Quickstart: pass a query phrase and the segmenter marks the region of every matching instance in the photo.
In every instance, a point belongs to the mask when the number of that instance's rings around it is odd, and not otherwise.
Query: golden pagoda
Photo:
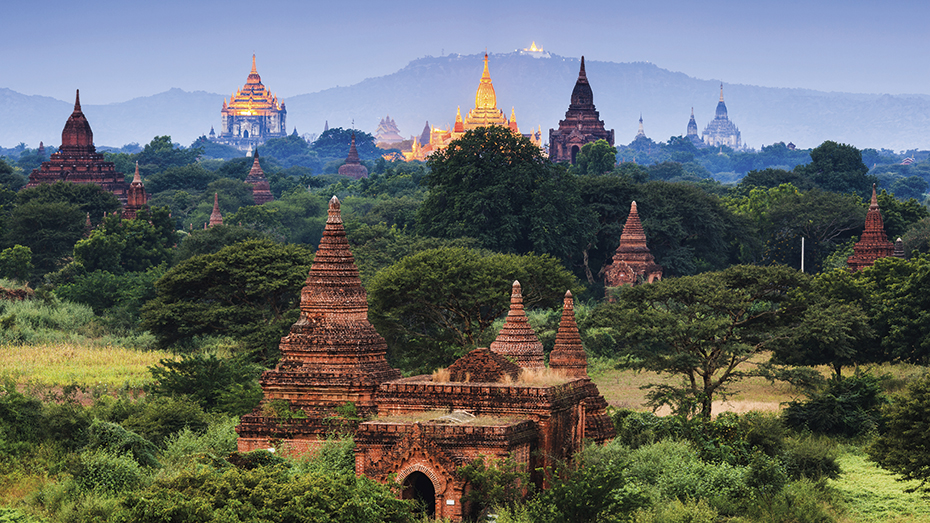
[[[252,67],[244,87],[232,94],[228,101],[224,99],[221,115],[221,127],[215,141],[236,147],[244,151],[264,143],[266,139],[285,137],[286,108],[284,103],[278,103],[277,97],[265,88],[257,71],[255,56],[253,53]]]
[[[484,68],[475,97],[475,108],[468,112],[463,121],[465,131],[485,126],[497,125],[502,126],[509,126],[509,122],[502,110],[498,109],[497,104],[496,95],[489,72],[488,63],[488,56],[485,52],[484,61]]]

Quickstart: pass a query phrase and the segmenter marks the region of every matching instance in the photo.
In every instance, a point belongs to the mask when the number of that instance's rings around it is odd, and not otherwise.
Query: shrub
[[[202,432],[208,427],[208,419],[206,414],[198,404],[186,398],[156,397],[147,397],[138,404],[141,408],[120,423],[124,428],[137,433],[160,447],[167,437],[186,428],[196,432]]]
[[[65,465],[67,471],[71,474],[76,485],[82,491],[95,491],[116,494],[126,491],[135,489],[143,485],[145,474],[143,470],[130,454],[119,454],[103,449],[94,449],[71,455]]]
[[[185,428],[166,439],[161,457],[166,467],[183,464],[193,458],[210,458],[214,460],[225,457],[237,450],[237,435],[234,429],[238,421],[235,417],[220,417],[219,419],[213,420],[203,434],[198,434],[189,428]]]
[[[157,449],[154,444],[137,434],[126,429],[115,423],[98,420],[94,420],[88,429],[88,443],[87,448],[91,450],[104,450],[117,455],[127,454],[132,456],[137,463],[149,467],[159,467],[156,457]]]
[[[262,397],[262,392],[257,380],[262,369],[257,365],[246,363],[238,359],[222,359],[213,354],[205,355],[183,355],[182,360],[162,359],[157,366],[150,367],[150,372],[155,382],[148,391],[154,396],[185,396],[197,403],[206,411],[217,411],[237,415],[248,413],[257,406]]]
[[[874,431],[878,428],[881,422],[880,408],[886,401],[881,388],[881,379],[868,375],[862,375],[843,378],[830,379],[824,392],[812,393],[807,402],[790,402],[783,412],[783,420],[788,427],[809,430],[816,434],[822,434],[852,437]]]
[[[809,435],[799,437],[786,440],[786,447],[783,460],[788,474],[794,480],[805,478],[815,481],[825,478],[837,479],[841,471],[837,461],[839,453],[835,444],[828,438]]]
[[[713,523],[717,521],[718,513],[703,500],[687,500],[683,501],[675,499],[667,503],[659,504],[650,509],[640,509],[633,516],[631,522],[636,523]]]

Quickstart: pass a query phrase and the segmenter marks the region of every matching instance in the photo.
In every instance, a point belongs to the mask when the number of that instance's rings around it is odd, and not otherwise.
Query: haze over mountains
[[[929,148],[927,132],[930,127],[930,95],[893,95],[842,93],[727,84],[724,78],[724,95],[730,119],[740,127],[743,142],[756,149],[782,140],[809,149],[828,139],[857,146],[899,150]],[[483,66],[482,54],[420,58],[393,74],[367,79],[354,85],[285,98],[288,132],[321,133],[325,120],[332,127],[353,127],[374,133],[381,118],[390,114],[404,136],[419,135],[426,121],[442,128],[453,125],[457,106],[465,113],[474,106],[474,97]],[[616,129],[617,145],[632,142],[642,113],[646,135],[658,142],[685,133],[692,106],[700,132],[713,117],[719,96],[721,80],[701,80],[647,63],[617,63],[586,60],[586,71],[594,93],[594,102],[608,128]],[[224,95],[173,89],[159,94],[106,105],[81,105],[93,128],[96,145],[120,146],[132,142],[146,144],[156,135],[168,135],[185,146],[218,125]],[[556,56],[541,58],[511,53],[490,55],[489,66],[499,106],[509,116],[512,106],[522,133],[541,126],[545,143],[549,128],[556,127],[566,111],[579,67],[579,59]],[[74,102],[26,95],[0,87],[0,145],[10,147],[21,142],[35,148],[40,140],[49,145],[59,145],[61,131]],[[275,91],[274,72],[258,69],[267,88]],[[230,93],[242,85],[229,85]],[[242,84],[249,71],[242,70]]]

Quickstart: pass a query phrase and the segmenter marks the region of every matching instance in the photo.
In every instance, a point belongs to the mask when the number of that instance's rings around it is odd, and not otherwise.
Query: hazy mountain
[[[853,94],[724,84],[724,95],[731,120],[739,126],[744,142],[755,148],[780,141],[793,142],[800,147],[813,147],[828,139],[864,147],[895,149],[928,148],[927,130],[930,126],[930,96]],[[464,114],[474,106],[474,96],[483,68],[482,54],[419,58],[394,74],[365,80],[357,84],[286,98],[288,132],[296,127],[300,133],[320,133],[326,120],[331,127],[354,127],[374,133],[381,118],[389,114],[397,123],[403,136],[419,135],[426,121],[435,126],[452,126],[457,106]],[[631,142],[642,113],[646,135],[658,142],[685,133],[692,106],[700,131],[713,118],[720,92],[720,80],[700,80],[646,63],[619,63],[586,61],[586,70],[601,118],[616,131],[618,145]],[[147,143],[153,136],[167,134],[185,146],[218,124],[223,95],[175,90],[116,104],[83,106],[99,145],[119,146],[129,142]],[[491,55],[489,65],[499,106],[508,116],[513,106],[522,132],[542,126],[544,140],[564,115],[579,68],[579,59],[559,57],[537,58],[511,53]],[[0,144],[9,147],[22,141],[34,148],[40,140],[56,146],[73,103],[0,90]],[[274,78],[266,75],[262,81],[273,90]]]

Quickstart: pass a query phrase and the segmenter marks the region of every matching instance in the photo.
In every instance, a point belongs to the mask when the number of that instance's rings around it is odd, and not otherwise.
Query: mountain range
[[[899,150],[927,148],[930,125],[930,95],[861,94],[754,86],[699,79],[643,62],[619,63],[586,60],[586,72],[594,93],[594,102],[608,128],[615,128],[617,145],[629,143],[635,137],[641,115],[647,136],[659,142],[685,133],[692,108],[700,131],[713,118],[722,88],[730,119],[740,128],[743,142],[756,149],[777,142],[792,142],[802,148],[814,147],[826,140],[873,148]],[[483,55],[448,55],[416,59],[394,74],[367,79],[356,84],[285,98],[288,132],[321,133],[326,123],[331,127],[353,127],[374,134],[381,118],[389,115],[395,120],[403,136],[420,135],[426,122],[443,128],[453,125],[457,106],[464,114],[474,106],[474,98],[483,67]],[[219,125],[223,95],[201,91],[189,92],[176,89],[119,103],[81,106],[93,129],[97,145],[121,146],[132,142],[146,144],[156,135],[171,135],[174,141],[186,146]],[[515,52],[490,55],[489,67],[500,109],[509,117],[513,107],[522,133],[542,128],[544,142],[548,142],[548,129],[556,127],[565,114],[579,69],[579,59],[552,55],[538,58]],[[61,130],[71,111],[74,102],[27,95],[0,87],[0,145],[10,147],[21,142],[35,148],[40,140],[50,145],[59,145]],[[267,88],[274,90],[274,77],[266,76],[262,79]]]

